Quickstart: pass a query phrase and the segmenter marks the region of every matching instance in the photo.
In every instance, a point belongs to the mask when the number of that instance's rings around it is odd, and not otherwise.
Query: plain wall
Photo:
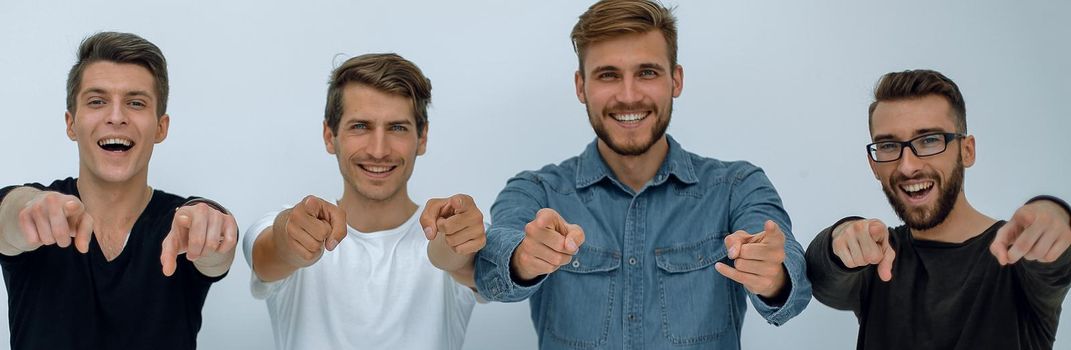
[[[336,160],[324,151],[320,134],[328,73],[345,58],[368,52],[396,52],[418,64],[434,83],[428,150],[418,161],[409,189],[416,201],[461,192],[471,194],[486,212],[509,176],[577,155],[595,137],[574,94],[573,77],[577,62],[567,35],[590,1],[303,1],[269,5],[259,1],[176,1],[64,2],[4,0],[0,10],[0,185],[77,176],[77,150],[64,133],[65,80],[79,42],[97,30],[132,31],[161,46],[170,64],[170,138],[157,146],[150,169],[150,185],[170,192],[214,198],[232,210],[243,230],[266,212],[295,202],[308,193],[331,199],[342,193]],[[837,1],[678,1],[680,63],[684,66],[685,85],[668,131],[691,152],[726,160],[746,159],[764,168],[783,198],[796,237],[805,247],[817,232],[843,216],[856,213],[898,223],[867,164],[863,146],[870,141],[865,118],[873,86],[882,73],[917,68],[937,69],[959,83],[967,102],[969,132],[977,137],[977,164],[967,171],[965,189],[972,205],[991,216],[1006,219],[1028,198],[1043,193],[1071,199],[1067,99],[1071,97],[1070,2],[1055,1],[907,1],[885,2]],[[248,287],[250,271],[244,258],[237,257],[229,276],[211,289],[199,338],[202,349],[266,348],[273,344],[265,302],[252,299]],[[858,326],[852,313],[835,311],[813,300],[807,310],[784,326],[774,328],[750,310],[742,334],[744,348],[846,349],[854,347]],[[466,349],[535,349],[536,340],[526,303],[477,305],[468,330]],[[1064,313],[1055,348],[1071,348],[1070,315]],[[7,347],[7,318],[0,319],[0,343]]]

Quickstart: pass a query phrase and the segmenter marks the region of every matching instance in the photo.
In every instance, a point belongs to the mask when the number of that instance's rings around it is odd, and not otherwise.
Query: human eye
[[[659,74],[656,70],[652,69],[644,69],[639,72],[639,76],[642,78],[649,78],[647,79],[655,78],[659,76]]]
[[[900,148],[900,144],[897,142],[882,142],[875,144],[875,148],[878,152],[887,153],[893,153],[898,152]]]
[[[942,144],[944,141],[944,134],[932,134],[930,135],[925,135],[920,137],[916,139],[916,145],[923,146],[927,146],[931,147],[933,146]]]
[[[605,81],[614,80],[618,78],[619,76],[616,72],[608,71],[604,71],[606,72],[602,72],[597,75],[597,79]]]

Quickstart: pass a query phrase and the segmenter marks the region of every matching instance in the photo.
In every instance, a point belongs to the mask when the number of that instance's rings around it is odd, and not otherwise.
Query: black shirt
[[[1024,260],[1002,268],[988,249],[997,231],[1005,222],[999,221],[981,234],[961,243],[949,243],[914,239],[906,225],[890,230],[890,242],[896,252],[893,269],[893,279],[889,282],[881,282],[874,265],[851,269],[845,267],[831,250],[831,232],[835,225],[822,231],[811,243],[806,253],[808,272],[816,299],[832,308],[853,311],[859,320],[858,349],[1052,349],[1058,324],[1061,305],[1071,282],[1071,249],[1051,264]]]
[[[171,278],[163,275],[160,260],[162,242],[170,230],[174,212],[188,199],[155,190],[150,201],[133,226],[126,244],[119,256],[110,262],[106,260],[95,237],[91,240],[88,253],[82,255],[72,245],[64,249],[52,244],[15,256],[0,255],[0,259],[9,298],[10,343],[13,349],[194,349],[202,320],[201,313],[210,285],[224,277],[211,278],[203,275],[181,254],[177,260],[177,270]],[[39,189],[79,196],[75,178],[55,181],[47,187],[37,184],[27,184]],[[15,187],[0,188],[0,202]]]

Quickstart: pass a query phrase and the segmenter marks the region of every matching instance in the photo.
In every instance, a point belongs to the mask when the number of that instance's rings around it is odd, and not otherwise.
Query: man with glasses
[[[1017,210],[1008,222],[993,219],[971,207],[962,189],[965,168],[975,164],[975,137],[966,134],[965,103],[956,84],[936,71],[917,70],[885,74],[878,83],[870,110],[870,132],[874,142],[868,145],[869,163],[893,208],[906,225],[890,229],[880,220],[846,217],[818,234],[805,253],[815,298],[833,308],[853,311],[859,319],[860,327],[857,345],[859,349],[1052,349],[1062,302],[1071,283],[1071,215],[1067,203],[1049,196],[1036,197]]]

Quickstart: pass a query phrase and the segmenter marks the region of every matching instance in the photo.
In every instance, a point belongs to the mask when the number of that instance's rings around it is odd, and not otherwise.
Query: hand
[[[428,200],[419,221],[428,239],[437,242],[445,243],[455,255],[472,256],[486,245],[486,234],[482,214],[471,197],[463,194],[457,194],[445,199],[436,198]],[[439,236],[443,239],[436,240]]]
[[[65,248],[69,246],[73,241],[77,250],[82,253],[87,253],[92,235],[94,222],[93,218],[87,213],[83,204],[78,197],[49,191],[42,191],[33,197],[18,213],[18,218],[24,241],[30,246],[26,247],[16,247],[25,251],[30,251],[44,245],[55,245]]]
[[[1040,200],[1020,207],[1006,224],[1000,228],[990,246],[990,250],[1001,265],[1013,264],[1024,258],[1028,260],[1049,263],[1056,260],[1065,253],[1071,243],[1071,220],[1068,212],[1058,205],[1047,200]]]
[[[783,263],[785,259],[785,252],[784,247],[786,239],[782,230],[772,220],[767,220],[764,226],[764,231],[753,235],[741,230],[733,233],[725,238],[725,246],[728,250],[728,257],[734,260],[735,269],[722,262],[715,263],[715,269],[724,276],[741,284],[748,290],[766,298],[773,298],[779,295],[786,283],[787,277]]]
[[[884,223],[876,218],[868,220],[857,220],[843,223],[834,229],[832,236],[832,247],[834,254],[840,258],[845,267],[852,268],[870,265],[877,265],[877,271],[880,279],[886,282],[891,281],[893,264],[896,254],[889,241],[889,231]]]
[[[335,205],[314,196],[307,196],[292,208],[279,214],[272,228],[272,239],[281,259],[292,266],[300,268],[309,266],[319,260],[325,249],[332,252],[347,235],[347,214]]]
[[[204,203],[200,203],[193,205],[177,207],[170,231],[163,241],[160,259],[164,275],[172,276],[177,268],[177,255],[185,253],[188,260],[193,261],[200,266],[215,267],[226,263],[219,273],[225,272],[233,258],[237,241],[237,225],[233,216],[224,213]]]
[[[568,264],[584,242],[584,232],[580,226],[566,222],[554,209],[545,208],[538,211],[534,220],[525,225],[525,236],[513,253],[511,259],[511,267],[521,281],[530,281],[539,276],[554,272],[561,266]]]

